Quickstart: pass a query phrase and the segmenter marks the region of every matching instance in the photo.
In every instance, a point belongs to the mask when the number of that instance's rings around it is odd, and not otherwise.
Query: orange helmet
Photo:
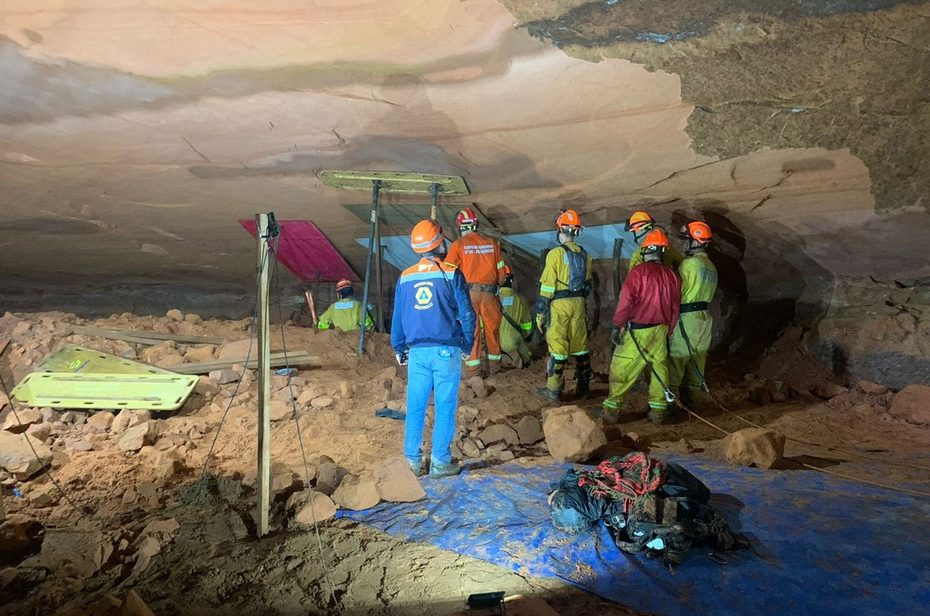
[[[701,221],[692,221],[683,226],[680,231],[681,237],[685,239],[689,239],[696,243],[704,245],[709,243],[712,238],[712,233],[710,227],[705,223]]]
[[[478,220],[476,212],[471,208],[465,208],[458,212],[455,219],[457,226],[461,229],[472,229],[476,228],[478,224]]]
[[[669,245],[668,235],[660,229],[653,229],[647,233],[641,245],[644,251],[647,252],[663,251],[667,249]]]
[[[571,209],[566,210],[562,210],[555,223],[556,227],[560,232],[572,235],[576,235],[580,232],[582,227],[580,218],[576,211]]]
[[[641,232],[654,225],[655,221],[649,214],[643,211],[635,211],[629,218],[625,225],[625,231]]]
[[[421,254],[429,252],[435,249],[441,245],[445,239],[443,233],[441,226],[435,220],[422,220],[414,226],[411,235],[411,246],[414,252]]]
[[[336,287],[336,291],[341,291],[347,288],[351,288],[353,283],[347,279],[342,279],[337,282]]]

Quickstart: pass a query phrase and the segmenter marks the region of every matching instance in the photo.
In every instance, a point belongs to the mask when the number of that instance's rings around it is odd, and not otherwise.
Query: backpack
[[[591,290],[591,284],[587,277],[587,253],[583,247],[579,246],[579,252],[574,252],[562,245],[568,265],[569,273],[569,279],[566,284],[569,296],[582,297],[587,297]]]

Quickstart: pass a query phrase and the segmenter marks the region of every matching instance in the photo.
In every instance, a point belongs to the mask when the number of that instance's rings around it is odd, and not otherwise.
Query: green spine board
[[[167,370],[100,351],[84,347],[69,345],[47,356],[36,368],[36,372],[78,373],[85,374],[96,374],[100,373],[115,374],[174,374]]]
[[[29,406],[68,409],[100,409],[115,410],[122,409],[177,410],[189,396],[198,382],[198,377],[173,374],[86,374],[43,372],[33,372],[26,376],[13,390],[13,397]]]

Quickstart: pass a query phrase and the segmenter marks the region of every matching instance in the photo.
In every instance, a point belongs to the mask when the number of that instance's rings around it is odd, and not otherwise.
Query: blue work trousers
[[[409,349],[404,454],[408,461],[417,465],[422,459],[421,450],[426,409],[431,393],[434,393],[434,425],[432,439],[431,460],[447,465],[452,461],[450,447],[455,431],[459,384],[461,377],[461,349],[448,346],[420,346]]]

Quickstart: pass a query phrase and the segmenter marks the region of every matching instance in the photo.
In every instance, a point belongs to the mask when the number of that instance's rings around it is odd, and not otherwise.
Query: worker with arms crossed
[[[655,229],[661,229],[650,215],[643,211],[634,211],[625,225],[625,230],[632,233],[637,245],[629,260],[628,271],[644,262],[644,248],[642,244],[643,240],[649,232]],[[674,269],[683,260],[683,256],[674,246],[669,246],[663,256],[662,263]]]
[[[469,296],[464,276],[455,266],[441,260],[446,254],[444,235],[439,224],[432,220],[423,220],[414,227],[411,236],[411,249],[422,256],[419,262],[403,271],[396,285],[391,335],[391,342],[399,364],[408,366],[407,402],[405,428],[404,455],[416,475],[422,475],[422,444],[426,409],[431,392],[434,396],[434,423],[429,472],[430,476],[439,477],[457,474],[460,469],[452,460],[450,445],[455,433],[458,392],[462,369],[460,356],[472,348],[476,317]]]
[[[505,278],[499,293],[503,314],[500,330],[500,338],[502,351],[511,357],[515,366],[524,367],[531,362],[531,352],[527,342],[532,333],[533,323],[533,315],[526,300],[513,289],[513,274],[509,267],[505,266]]]
[[[546,367],[547,380],[545,387],[537,388],[536,392],[553,403],[558,402],[564,386],[563,372],[569,357],[574,357],[576,362],[576,397],[582,397],[588,393],[592,373],[589,354],[586,307],[586,298],[590,293],[592,285],[592,267],[591,256],[575,241],[582,229],[580,218],[575,210],[563,210],[556,220],[558,246],[547,253],[544,268],[540,278],[539,293],[535,307],[536,323],[539,331],[545,333],[549,356]]]
[[[686,241],[685,257],[677,269],[681,281],[680,318],[670,340],[669,375],[669,386],[674,393],[679,391],[692,402],[694,393],[706,387],[704,373],[707,355],[712,339],[713,320],[708,308],[714,297],[718,280],[717,270],[707,254],[707,249],[712,239],[711,229],[705,222],[691,221],[680,229],[680,237]]]
[[[502,317],[502,310],[498,295],[499,289],[504,280],[504,265],[499,244],[495,239],[479,233],[477,215],[471,207],[457,212],[456,221],[461,237],[450,245],[446,261],[460,269],[468,285],[471,300],[477,319],[473,346],[466,360],[466,376],[495,374],[499,371],[501,362],[501,347],[499,333]],[[482,334],[485,344],[482,352]]]
[[[363,311],[362,302],[355,298],[355,291],[350,281],[346,279],[341,279],[336,286],[339,299],[328,307],[319,318],[318,329],[327,329],[336,328],[344,332],[359,330]],[[365,323],[366,330],[371,330],[375,324],[370,314],[371,306],[368,311],[366,310]]]
[[[609,370],[609,392],[600,414],[607,422],[617,422],[626,394],[635,383],[642,371],[649,366],[650,374],[648,419],[658,424],[664,421],[668,404],[674,400],[668,389],[668,339],[679,318],[680,283],[674,271],[661,263],[668,246],[668,236],[660,229],[652,229],[642,241],[644,262],[631,270],[622,287],[618,305],[613,320],[615,326],[614,339],[615,344]]]

